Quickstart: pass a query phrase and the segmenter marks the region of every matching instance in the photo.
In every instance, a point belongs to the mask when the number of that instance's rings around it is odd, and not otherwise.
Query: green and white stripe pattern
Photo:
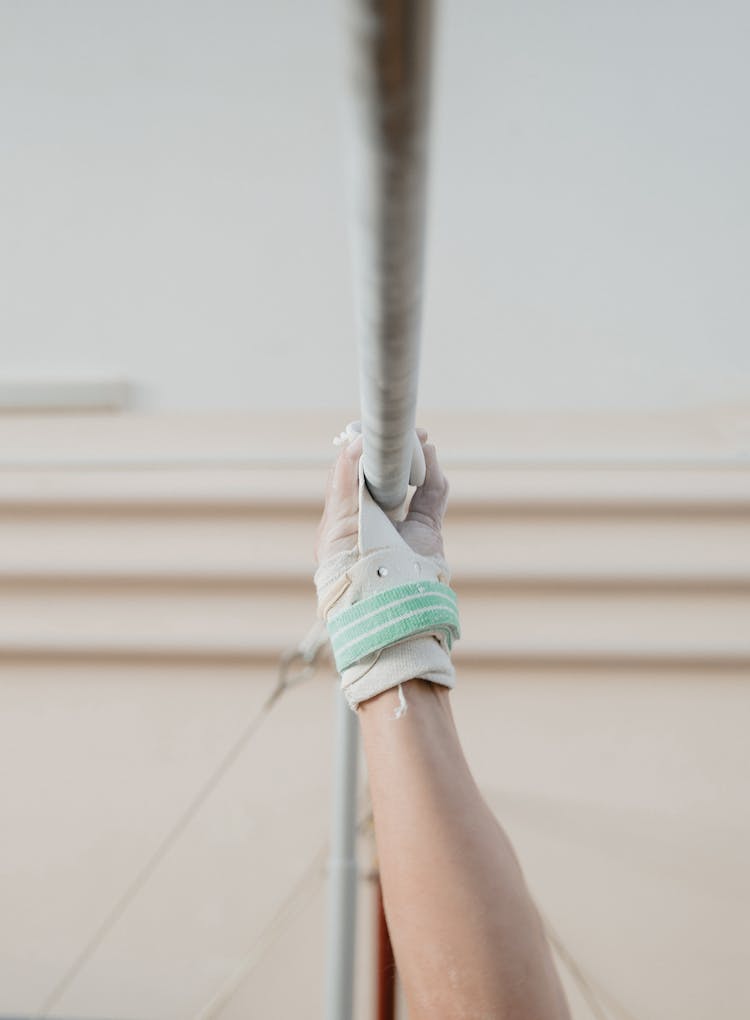
[[[439,582],[426,580],[401,585],[369,597],[331,616],[328,620],[327,625],[338,673],[371,653],[411,636],[442,631],[445,635],[448,648],[460,637],[460,630],[456,596],[450,587]]]

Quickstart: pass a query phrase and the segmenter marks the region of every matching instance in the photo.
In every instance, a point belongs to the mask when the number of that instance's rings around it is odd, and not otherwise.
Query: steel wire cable
[[[589,1008],[595,1020],[616,1020],[637,1020],[634,1016],[627,1011],[618,1003],[587,974],[547,919],[537,906],[537,911],[541,919],[546,936],[555,953],[572,978]]]
[[[37,1019],[47,1017],[56,1006],[64,994],[182,836],[223,779],[237,761],[284,693],[310,677],[327,642],[327,634],[317,621],[302,642],[282,654],[275,684],[257,711],[252,715],[211,772],[175,820],[147,859],[140,867],[42,1003],[36,1014]],[[297,675],[291,675],[292,664],[299,659],[305,664]]]
[[[325,863],[329,850],[328,841],[320,845],[316,853],[274,915],[257,937],[239,964],[201,1010],[193,1016],[193,1020],[216,1020],[254,972],[269,949],[281,939],[323,886],[325,878]],[[361,818],[357,828],[359,832],[371,827],[372,811],[368,806],[361,809]],[[364,802],[369,805],[369,798],[365,792]],[[359,877],[370,878],[365,875]]]

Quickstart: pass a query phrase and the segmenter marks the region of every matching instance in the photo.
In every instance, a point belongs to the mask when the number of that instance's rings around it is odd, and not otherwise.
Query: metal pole
[[[375,877],[376,913],[376,1020],[395,1020],[396,994],[396,966],[384,909],[382,887],[379,873]]]
[[[417,397],[427,181],[429,82],[433,0],[350,0],[347,7],[350,17],[353,85],[350,130],[353,209],[351,219],[355,298],[359,352],[364,471],[372,496],[386,510],[397,507],[406,496],[413,442]]]
[[[352,96],[350,129],[353,208],[351,218],[355,300],[360,367],[360,394],[365,478],[375,500],[387,511],[399,506],[406,496],[412,460],[416,415],[426,200],[427,141],[432,0],[347,0],[346,10],[350,19]],[[325,1020],[353,1020],[353,974],[356,916],[356,866],[355,853],[356,809],[357,719],[339,693],[329,903],[329,928]]]
[[[354,961],[357,887],[356,834],[357,767],[358,763],[358,719],[337,687],[336,692],[336,739],[334,760],[333,819],[328,875],[328,927],[325,1020],[352,1020],[353,1011]]]

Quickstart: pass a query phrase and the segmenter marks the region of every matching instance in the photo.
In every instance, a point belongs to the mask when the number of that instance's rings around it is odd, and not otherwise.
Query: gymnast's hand
[[[357,545],[358,523],[358,466],[362,451],[362,436],[358,435],[341,448],[336,462],[329,472],[323,514],[318,528],[315,554],[318,565],[338,553],[353,549]],[[405,520],[394,523],[402,538],[419,554],[428,556],[437,555],[443,556],[442,524],[448,498],[449,484],[438,462],[435,445],[427,442],[427,430],[418,427],[417,433],[423,448],[426,468],[425,481],[413,494]]]

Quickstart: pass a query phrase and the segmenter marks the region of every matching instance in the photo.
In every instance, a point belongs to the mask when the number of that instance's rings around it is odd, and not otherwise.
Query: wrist
[[[410,705],[428,704],[437,702],[443,704],[449,703],[452,688],[436,684],[424,678],[415,677],[405,681],[401,685]],[[359,716],[372,715],[384,711],[389,711],[399,703],[398,688],[390,688],[361,703],[358,707]]]
[[[416,679],[433,686],[449,689],[455,685],[455,671],[443,638],[432,633],[412,637],[381,649],[345,670],[341,673],[341,684],[350,707],[356,710],[360,704],[389,689],[396,689]]]

